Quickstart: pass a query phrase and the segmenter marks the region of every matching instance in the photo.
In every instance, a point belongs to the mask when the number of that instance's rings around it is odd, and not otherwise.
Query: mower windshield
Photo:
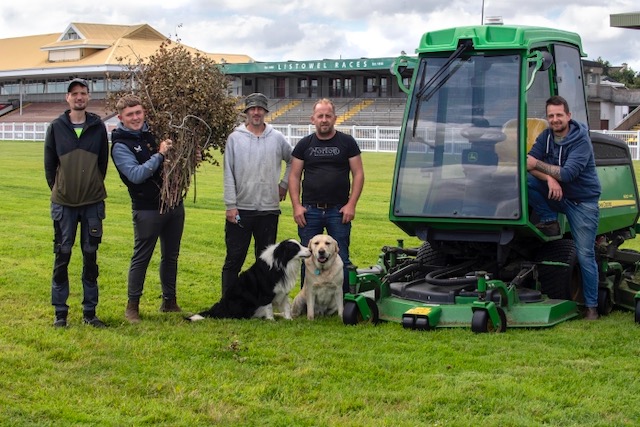
[[[395,217],[423,217],[498,219],[518,219],[521,215],[517,161],[519,157],[517,141],[520,73],[520,55],[493,55],[473,56],[465,55],[450,62],[446,57],[422,58],[419,65],[412,101],[399,154],[399,164],[396,170],[396,185],[393,206]]]

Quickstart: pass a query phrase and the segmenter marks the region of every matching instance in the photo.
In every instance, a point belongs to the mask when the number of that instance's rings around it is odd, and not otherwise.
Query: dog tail
[[[185,320],[192,322],[199,321],[203,320],[207,318],[220,318],[222,317],[219,312],[219,307],[220,303],[217,303],[207,310],[198,313],[191,316],[185,317]]]

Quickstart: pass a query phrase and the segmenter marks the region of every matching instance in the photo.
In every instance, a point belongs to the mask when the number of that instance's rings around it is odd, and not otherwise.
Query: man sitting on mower
[[[586,309],[585,318],[589,320],[598,320],[597,304],[598,300],[598,268],[596,263],[594,246],[599,220],[599,211],[598,202],[601,192],[601,188],[597,173],[592,145],[586,125],[572,120],[567,101],[559,96],[553,96],[546,101],[546,111],[549,128],[544,130],[537,138],[527,157],[529,201],[539,218],[538,229],[548,236],[560,235],[560,228],[557,219],[558,212],[565,214],[570,226],[582,275],[583,296]]]

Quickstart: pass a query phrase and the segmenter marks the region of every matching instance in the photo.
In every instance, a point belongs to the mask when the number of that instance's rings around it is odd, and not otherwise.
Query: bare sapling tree
[[[123,94],[134,93],[142,99],[146,112],[146,118],[150,129],[159,140],[170,138],[173,142],[162,169],[163,181],[160,193],[162,212],[177,206],[187,194],[193,180],[195,185],[195,173],[201,159],[218,166],[218,162],[212,155],[211,150],[223,152],[226,140],[238,121],[237,99],[229,94],[229,81],[214,60],[199,52],[191,52],[181,44],[166,40],[153,55],[147,58],[138,58],[136,63],[124,65],[124,70],[118,78],[120,82],[127,82],[121,90],[108,94],[107,105],[112,107]]]

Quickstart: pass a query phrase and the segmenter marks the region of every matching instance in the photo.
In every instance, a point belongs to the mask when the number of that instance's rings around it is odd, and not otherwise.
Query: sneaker
[[[584,314],[584,319],[587,320],[598,320],[599,317],[598,312],[596,307],[587,307]]]
[[[106,324],[100,320],[100,319],[95,316],[94,316],[90,318],[88,317],[84,317],[83,320],[84,324],[90,325],[96,328],[106,328]]]
[[[65,317],[56,317],[53,323],[53,326],[57,328],[62,328],[67,327],[67,318]]]
[[[551,221],[553,222],[540,223],[536,224],[536,228],[541,231],[545,235],[550,237],[554,236],[558,236],[560,233],[560,227],[558,221]]]

